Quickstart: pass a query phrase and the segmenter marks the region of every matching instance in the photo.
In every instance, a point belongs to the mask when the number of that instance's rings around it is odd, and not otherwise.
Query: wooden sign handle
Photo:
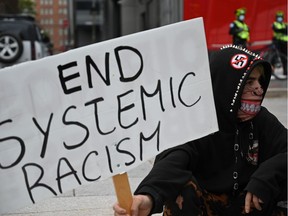
[[[131,207],[133,200],[133,199],[130,187],[127,173],[125,172],[126,173],[116,175],[112,177],[117,198],[118,201],[120,206],[125,209],[130,216],[131,214]]]

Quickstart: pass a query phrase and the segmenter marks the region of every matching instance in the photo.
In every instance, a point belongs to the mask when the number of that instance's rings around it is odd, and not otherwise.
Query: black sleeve
[[[254,194],[258,197],[264,201],[264,203],[268,203],[272,200],[277,200],[285,190],[285,184],[287,184],[287,153],[281,153],[277,155],[262,163],[257,170],[251,177],[251,179],[247,185],[246,190]]]
[[[236,33],[235,32],[236,30],[236,26],[234,22],[230,24],[229,31],[230,36],[231,35],[235,35]]]
[[[170,200],[174,200],[178,195],[180,191],[187,182],[191,179],[192,175],[191,167],[191,163],[195,163],[195,159],[197,156],[189,144],[184,144],[182,146],[170,149],[160,154],[156,159],[154,166],[150,172],[139,185],[134,194],[148,194],[152,197],[153,201],[153,209],[151,213],[158,213],[163,211],[163,206],[165,201]],[[194,153],[194,162],[192,162],[191,157]]]
[[[261,115],[265,117],[260,122],[260,129],[261,131],[259,141],[260,145],[259,154],[259,159],[260,165],[251,177],[249,182],[246,188],[246,190],[254,194],[260,198],[266,203],[272,200],[276,200],[285,189],[285,185],[287,184],[287,129],[280,123],[276,117],[267,111],[264,107]]]
[[[240,32],[244,30],[238,27],[237,26],[234,22],[230,24],[229,34],[232,35],[236,35]]]

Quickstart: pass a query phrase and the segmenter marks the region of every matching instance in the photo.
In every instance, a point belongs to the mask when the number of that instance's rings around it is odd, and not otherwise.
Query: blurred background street
[[[256,1],[252,2],[248,0],[237,1],[229,0],[180,0],[178,1],[170,0],[64,0],[0,0],[0,15],[18,14],[31,16],[37,25],[41,30],[42,35],[51,46],[51,53],[55,54],[75,48],[142,31],[198,17],[203,17],[205,29],[208,50],[212,51],[224,45],[232,43],[232,38],[229,34],[229,26],[235,18],[235,11],[239,8],[245,8],[246,14],[245,21],[249,27],[250,33],[249,48],[253,50],[260,50],[266,48],[266,45],[270,44],[273,36],[272,25],[275,19],[275,13],[279,11],[283,11],[285,21],[287,21],[287,0],[281,0],[274,1],[268,0]]]

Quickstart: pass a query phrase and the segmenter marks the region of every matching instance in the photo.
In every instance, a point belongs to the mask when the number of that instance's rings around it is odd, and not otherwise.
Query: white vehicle
[[[33,18],[25,16],[8,16],[2,15],[0,18],[0,68],[8,66],[17,64],[23,62],[39,59],[49,55],[49,51],[47,45],[43,41],[41,36],[40,29],[35,22]]]

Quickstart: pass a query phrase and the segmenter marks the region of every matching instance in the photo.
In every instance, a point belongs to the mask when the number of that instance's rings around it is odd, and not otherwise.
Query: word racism
[[[105,122],[105,115],[100,111],[102,105],[109,100],[110,104],[112,99],[99,96],[90,99],[79,105],[71,104],[65,110],[60,116],[62,116],[60,128],[71,127],[78,128],[81,133],[80,137],[81,141],[73,144],[64,140],[60,143],[67,153],[69,151],[74,151],[88,144],[91,137],[108,137],[120,130],[125,131],[138,128],[141,122],[146,122],[153,121],[153,127],[151,123],[145,133],[139,130],[139,134],[129,133],[128,137],[126,132],[119,140],[114,140],[113,144],[101,143],[103,151],[99,151],[99,146],[95,145],[86,152],[81,164],[76,168],[73,164],[75,159],[68,158],[64,154],[57,158],[56,167],[54,167],[55,173],[56,184],[50,185],[51,182],[44,181],[46,171],[40,162],[48,157],[58,157],[47,153],[47,149],[52,149],[56,144],[52,142],[52,130],[56,116],[53,111],[47,116],[46,126],[34,116],[30,116],[32,126],[40,138],[37,146],[41,146],[37,163],[25,158],[30,139],[23,138],[18,134],[10,134],[0,138],[0,145],[13,143],[17,150],[11,155],[14,157],[5,160],[0,158],[0,172],[5,173],[5,170],[18,169],[22,174],[31,202],[35,203],[34,190],[42,188],[49,193],[56,195],[63,193],[64,179],[72,179],[78,186],[86,182],[91,182],[99,180],[103,177],[100,171],[94,169],[92,174],[87,172],[88,167],[97,167],[97,163],[106,164],[108,171],[111,175],[117,174],[113,164],[117,163],[114,156],[126,158],[123,165],[127,167],[132,165],[137,161],[143,161],[145,147],[144,142],[154,142],[155,151],[162,151],[160,137],[162,125],[160,119],[149,119],[150,112],[163,113],[169,109],[185,108],[190,108],[198,103],[201,99],[200,95],[191,98],[185,97],[191,89],[187,88],[192,83],[196,76],[195,72],[184,72],[181,78],[170,77],[164,80],[159,79],[153,80],[149,83],[149,88],[140,83],[137,89],[117,90],[114,106],[116,111],[114,125],[109,122]],[[96,78],[101,80],[106,87],[113,86],[111,78],[111,53],[105,52],[105,70],[101,71],[93,58],[89,55],[85,56],[85,66],[79,67],[78,61],[72,61],[57,65],[54,71],[58,72],[58,83],[62,92],[62,96],[67,97],[88,89],[93,89],[97,87],[94,81]],[[145,62],[140,51],[134,47],[128,46],[119,46],[114,49],[114,56],[117,67],[113,68],[114,73],[119,71],[118,81],[122,86],[137,81],[145,73],[150,73],[145,68]],[[93,121],[93,129],[84,123],[79,121],[71,120],[69,116],[73,116],[79,109],[80,105],[92,111],[87,116],[91,117]],[[124,69],[123,64],[125,60],[121,54],[122,51],[128,52],[139,60],[139,68],[133,72],[129,71],[129,73]],[[0,120],[0,130],[5,127],[20,124],[14,118],[7,118]],[[128,101],[133,101],[135,98],[140,99],[135,102],[126,103]],[[87,83],[83,81],[86,76]],[[101,159],[106,158],[106,163]],[[81,82],[75,82],[78,78]],[[131,148],[131,145],[138,147]],[[133,112],[133,116],[128,114]]]

